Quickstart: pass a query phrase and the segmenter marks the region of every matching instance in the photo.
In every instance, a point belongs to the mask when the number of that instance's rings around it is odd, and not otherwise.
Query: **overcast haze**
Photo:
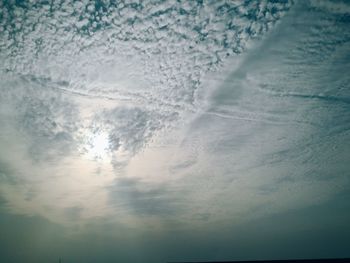
[[[0,262],[57,262],[60,256],[63,262],[146,262],[272,259],[350,257],[350,1],[177,1],[173,0],[87,1],[4,1],[0,1]]]

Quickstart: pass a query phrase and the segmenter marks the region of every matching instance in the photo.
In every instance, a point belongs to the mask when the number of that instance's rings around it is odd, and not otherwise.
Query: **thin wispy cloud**
[[[206,259],[224,259],[234,255],[241,258],[250,245],[258,256],[261,245],[253,242],[263,233],[252,225],[266,227],[267,244],[275,244],[272,235],[283,233],[295,241],[293,234],[308,229],[322,232],[327,224],[332,224],[337,234],[349,216],[344,209],[350,186],[349,174],[350,138],[350,58],[349,3],[342,1],[165,1],[1,1],[0,6],[0,209],[5,219],[19,225],[47,225],[62,242],[60,248],[79,262],[82,253],[72,251],[62,240],[78,246],[84,238],[94,251],[100,251],[104,240],[109,240],[108,253],[113,254],[111,244],[118,244],[119,257],[126,262],[142,262],[141,255],[153,262],[183,259],[176,254],[181,252],[195,260],[195,250]],[[318,221],[320,215],[335,214],[338,206],[341,211],[334,219],[330,216]],[[272,227],[280,225],[280,219],[291,225],[291,229]],[[129,251],[136,244],[140,247],[140,256]],[[316,225],[307,224],[302,218],[307,215]],[[228,244],[236,244],[235,254],[231,251]],[[42,236],[41,245],[49,238]]]

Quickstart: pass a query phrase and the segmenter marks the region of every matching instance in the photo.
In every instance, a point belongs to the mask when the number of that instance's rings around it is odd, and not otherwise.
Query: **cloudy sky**
[[[8,1],[2,0],[0,4],[0,258],[2,262],[57,262],[60,256],[63,262],[146,262],[271,259],[343,257],[350,257],[350,43],[350,3],[346,1],[240,1],[206,0],[199,1],[161,0]]]

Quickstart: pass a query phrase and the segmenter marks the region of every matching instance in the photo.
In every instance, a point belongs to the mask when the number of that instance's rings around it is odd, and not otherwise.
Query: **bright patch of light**
[[[108,159],[110,152],[110,144],[109,137],[108,133],[104,132],[100,132],[93,134],[88,138],[88,139],[86,147],[85,145],[86,153],[87,157],[90,159],[102,161],[106,161]]]

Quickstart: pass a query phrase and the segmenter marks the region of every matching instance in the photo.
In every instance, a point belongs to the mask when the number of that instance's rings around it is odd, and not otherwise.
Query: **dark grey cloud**
[[[162,185],[154,186],[148,183],[143,182],[139,179],[127,178],[117,178],[114,184],[108,187],[110,206],[114,207],[116,212],[126,210],[128,214],[129,212],[137,216],[146,217],[153,217],[167,219],[175,217],[184,209],[180,208],[184,201],[179,196],[179,190],[176,192],[166,185]]]
[[[1,161],[0,162],[0,181],[1,179],[2,183],[6,183],[13,184],[13,185],[17,183],[17,181],[12,177],[11,176],[14,172],[10,165]]]
[[[47,80],[38,81],[13,75],[15,76],[10,77],[8,82],[3,83],[3,98],[1,102],[8,105],[10,110],[14,111],[12,118],[9,120],[4,119],[4,121],[15,121],[16,128],[28,142],[28,149],[30,157],[35,161],[48,160],[53,160],[69,154],[70,150],[74,148],[74,143],[73,133],[77,131],[79,119],[78,118],[79,111],[70,99],[62,94],[52,89],[53,83]]]
[[[75,221],[79,221],[80,219],[80,215],[83,209],[80,207],[68,207],[64,209],[64,213],[67,220],[74,222]]]
[[[116,107],[110,110],[104,110],[100,113],[96,114],[91,124],[91,130],[103,130],[108,131],[110,144],[110,151],[115,152],[122,151],[122,157],[117,152],[113,157],[112,162],[116,168],[125,166],[131,157],[140,151],[148,142],[159,129],[163,128],[164,122],[166,122],[170,117],[164,114],[138,107],[120,107]],[[176,113],[172,114],[176,116]]]

